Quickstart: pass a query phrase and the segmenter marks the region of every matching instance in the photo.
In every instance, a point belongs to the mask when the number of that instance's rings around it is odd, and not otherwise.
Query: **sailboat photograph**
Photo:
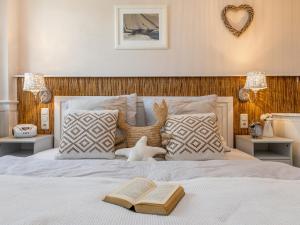
[[[138,49],[168,49],[168,18],[167,11],[168,7],[165,5],[152,5],[148,6],[134,5],[120,5],[115,7],[115,49],[125,49],[129,50]]]
[[[124,23],[124,29],[123,34],[124,36],[124,40],[143,40],[141,41],[153,40],[151,41],[159,40],[159,14],[125,14],[123,18],[124,20],[123,25]]]

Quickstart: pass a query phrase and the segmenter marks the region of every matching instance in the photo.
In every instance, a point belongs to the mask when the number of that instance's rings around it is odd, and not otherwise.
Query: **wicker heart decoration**
[[[252,22],[254,18],[254,10],[250,5],[244,4],[239,6],[229,5],[224,8],[222,12],[222,20],[223,20],[225,25],[228,29],[234,35],[238,37],[241,35],[248,29]],[[227,13],[230,11],[239,11],[241,10],[246,11],[248,15],[248,19],[244,25],[241,29],[238,29],[232,26],[229,21],[228,18]]]

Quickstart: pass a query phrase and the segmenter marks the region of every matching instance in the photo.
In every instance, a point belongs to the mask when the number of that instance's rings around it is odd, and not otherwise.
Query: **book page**
[[[155,183],[150,180],[143,178],[136,178],[124,185],[116,191],[109,195],[111,196],[121,198],[126,200],[132,203],[133,204],[135,204],[135,202],[150,191],[156,187]]]
[[[158,186],[150,192],[148,193],[136,203],[138,204],[142,203],[155,204],[165,204],[168,200],[180,186],[178,185],[168,184],[164,184],[166,185],[162,185]]]

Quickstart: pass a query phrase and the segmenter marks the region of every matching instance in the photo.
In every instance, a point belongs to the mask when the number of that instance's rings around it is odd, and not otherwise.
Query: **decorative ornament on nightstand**
[[[263,135],[263,129],[261,123],[257,122],[253,122],[255,123],[250,124],[249,128],[249,132],[252,138],[256,138],[254,139],[261,138]]]
[[[12,133],[15,138],[31,138],[37,136],[37,127],[35,125],[29,124],[21,124],[17,125],[13,128]]]
[[[263,135],[264,137],[268,137],[270,138],[274,136],[274,134],[272,124],[273,118],[272,114],[267,113],[267,114],[260,115],[262,116],[260,118],[263,122],[264,120],[264,124]]]

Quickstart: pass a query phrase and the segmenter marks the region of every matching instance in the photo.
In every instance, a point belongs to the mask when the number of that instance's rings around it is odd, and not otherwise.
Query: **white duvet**
[[[136,177],[145,177],[159,181],[172,181],[192,179],[202,177],[254,177],[265,178],[288,179],[300,179],[300,169],[280,163],[268,162],[264,162],[242,155],[238,152],[234,155],[230,154],[230,158],[236,160],[222,160],[200,161],[182,161],[178,162],[174,161],[142,162],[127,162],[124,160],[54,160],[53,152],[46,152],[25,158],[21,158],[10,156],[0,157],[0,175],[34,176],[43,177],[102,177],[128,179]],[[242,159],[251,159],[249,160],[240,160]]]
[[[300,181],[295,181],[253,178],[199,178],[187,181],[177,182],[184,186],[186,195],[169,217],[161,216],[137,214],[121,207],[102,202],[101,198],[112,190],[119,186],[122,181],[118,179],[102,178],[36,178],[22,177],[0,176],[0,211],[1,215],[0,220],[0,225],[109,225],[182,225],[282,225],[300,225]]]
[[[102,225],[106,224],[119,225],[178,225],[224,225],[300,225],[300,169],[280,163],[270,162],[262,162],[258,160],[242,160],[238,156],[233,160],[216,160],[201,162],[127,162],[123,160],[54,160],[44,155],[36,155],[31,157],[21,158],[10,156],[0,157],[0,225]],[[119,186],[121,182],[137,176],[145,177],[162,182],[175,182],[183,185],[186,191],[186,195],[169,217],[137,214],[119,207],[105,203],[100,200],[103,196]]]

